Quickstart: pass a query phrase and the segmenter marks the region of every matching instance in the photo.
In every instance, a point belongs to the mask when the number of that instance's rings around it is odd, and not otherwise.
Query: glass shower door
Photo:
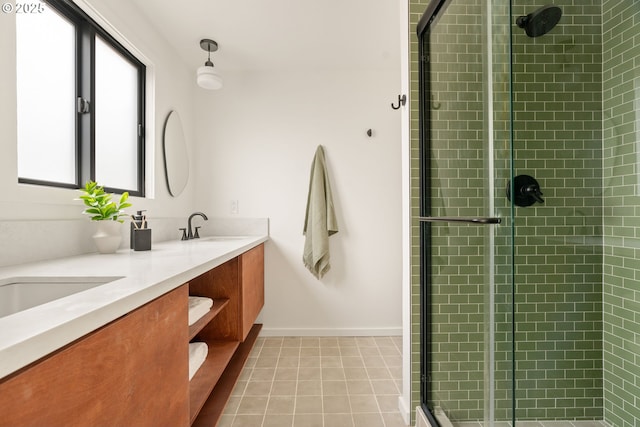
[[[506,198],[506,184],[511,178],[511,154],[508,3],[493,5],[489,17],[486,1],[432,2],[418,28],[420,48],[420,162],[421,200],[420,204],[422,319],[422,405],[432,422],[444,426],[470,421],[483,421],[485,426],[494,425],[495,420],[512,420],[512,255],[511,204]]]

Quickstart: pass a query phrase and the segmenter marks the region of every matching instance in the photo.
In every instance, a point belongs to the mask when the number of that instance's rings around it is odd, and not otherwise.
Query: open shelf
[[[190,422],[192,424],[203,406],[209,397],[211,392],[224,372],[240,344],[238,341],[216,341],[208,343],[209,348],[207,358],[190,382],[189,388],[190,394]]]
[[[214,302],[209,312],[188,328],[189,342],[205,342],[208,346],[208,355],[201,367],[196,372],[189,384],[189,417],[192,426],[213,427],[217,424],[251,350],[255,343],[262,325],[253,325],[264,303],[264,245],[259,245],[189,281],[189,295],[211,298]]]
[[[229,298],[217,298],[213,300],[213,305],[208,313],[206,314],[192,325],[189,328],[189,341],[191,341],[212,319],[218,315],[221,311],[229,302]]]
[[[194,418],[194,407],[191,408],[191,419],[192,427],[209,427],[217,425],[229,398],[253,347],[257,339],[262,326],[261,324],[254,324],[250,330],[244,342],[240,342],[232,357],[221,376],[217,378],[212,391],[207,392],[208,399],[202,403],[201,407],[195,413],[195,421]],[[193,404],[193,387],[192,390],[192,406]],[[198,377],[198,372],[194,378]]]

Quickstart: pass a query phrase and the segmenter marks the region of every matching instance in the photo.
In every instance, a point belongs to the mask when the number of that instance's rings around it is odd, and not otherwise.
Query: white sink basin
[[[194,240],[198,241],[222,241],[220,242],[228,241],[232,241],[246,239],[249,237],[245,236],[208,236],[206,237],[202,237],[198,239],[194,239]]]
[[[0,280],[0,318],[77,293],[121,278],[123,277],[19,277]]]

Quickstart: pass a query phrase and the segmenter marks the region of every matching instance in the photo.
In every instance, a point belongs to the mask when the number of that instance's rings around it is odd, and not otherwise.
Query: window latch
[[[87,100],[81,97],[77,97],[77,112],[81,114],[85,114],[90,112],[90,101]]]

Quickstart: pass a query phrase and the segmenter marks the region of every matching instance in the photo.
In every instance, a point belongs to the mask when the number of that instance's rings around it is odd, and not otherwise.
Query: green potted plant
[[[118,202],[112,200],[113,194],[106,193],[103,187],[92,181],[88,181],[80,191],[84,193],[78,198],[83,201],[86,207],[82,214],[89,215],[92,221],[97,221],[97,232],[93,237],[96,245],[100,253],[114,253],[119,247],[121,240],[121,224],[125,221],[121,218],[126,215],[123,210],[133,205],[127,202],[129,196],[128,192],[124,192],[121,196]]]

